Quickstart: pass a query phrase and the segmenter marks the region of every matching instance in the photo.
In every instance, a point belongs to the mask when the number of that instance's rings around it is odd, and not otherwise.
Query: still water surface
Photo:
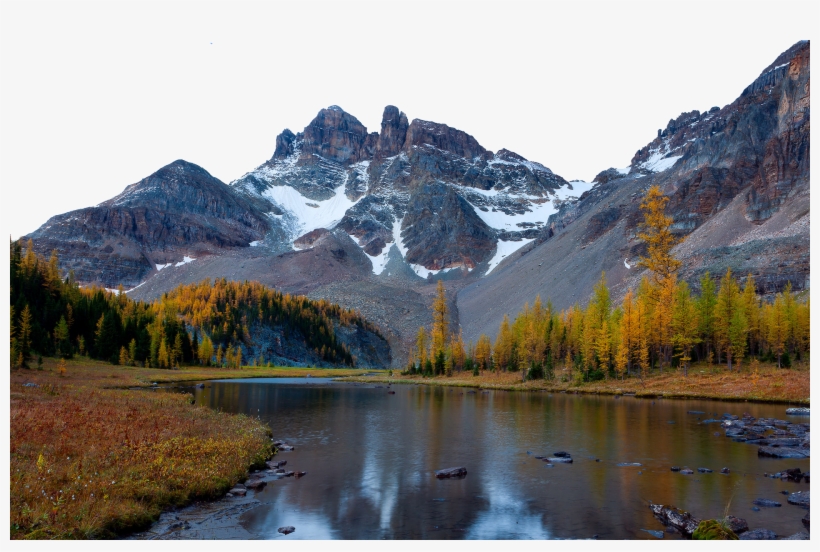
[[[751,528],[768,528],[785,537],[804,529],[800,521],[807,511],[787,503],[782,491],[809,490],[807,485],[764,478],[763,473],[797,467],[809,472],[809,460],[758,459],[756,447],[726,439],[719,424],[701,425],[698,420],[726,413],[807,422],[808,418],[786,417],[785,406],[696,400],[669,400],[501,391],[469,392],[465,389],[402,385],[384,387],[301,378],[216,381],[194,391],[197,402],[220,410],[258,416],[272,427],[274,436],[296,446],[296,451],[279,453],[277,459],[287,459],[287,469],[307,472],[306,477],[274,480],[254,496],[262,503],[239,518],[241,526],[259,538],[279,538],[278,528],[290,524],[298,529],[288,539],[546,539],[561,538],[657,539],[641,529],[664,530],[646,505],[650,502],[676,505],[703,519],[721,516],[728,505],[730,514],[747,519]],[[557,451],[569,451],[575,463],[550,467],[534,455],[550,455]],[[437,480],[435,469],[464,465],[469,475],[459,480]],[[670,466],[710,467],[715,473],[688,475],[670,472]],[[752,511],[752,501],[759,497],[780,501],[784,506]],[[617,467],[617,463],[638,463],[642,466]],[[705,411],[705,415],[686,414],[688,410]],[[729,476],[718,473],[725,466],[731,469]],[[665,539],[681,538],[667,532]]]

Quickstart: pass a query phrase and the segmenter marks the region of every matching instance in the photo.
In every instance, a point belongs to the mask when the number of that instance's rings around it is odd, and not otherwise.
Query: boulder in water
[[[739,536],[739,540],[776,540],[777,536],[773,531],[766,529],[757,529],[750,531],[746,532]]]
[[[467,471],[465,467],[454,467],[438,470],[435,473],[436,477],[440,479],[447,478],[453,478],[462,477],[467,475]]]
[[[752,503],[758,506],[769,507],[782,507],[781,503],[771,500],[767,499],[757,498]]]

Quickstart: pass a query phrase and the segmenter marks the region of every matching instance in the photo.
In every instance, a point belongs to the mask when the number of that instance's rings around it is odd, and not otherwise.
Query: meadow
[[[245,479],[250,468],[259,467],[273,454],[269,428],[258,420],[242,415],[230,415],[192,404],[190,395],[133,388],[159,384],[231,377],[292,377],[364,374],[363,370],[334,370],[248,367],[236,370],[197,368],[166,370],[116,366],[81,358],[65,362],[63,372],[57,359],[44,359],[41,369],[12,369],[10,401],[10,474],[11,538],[56,539],[112,538],[148,526],[164,509],[193,501],[220,497],[237,482]]]

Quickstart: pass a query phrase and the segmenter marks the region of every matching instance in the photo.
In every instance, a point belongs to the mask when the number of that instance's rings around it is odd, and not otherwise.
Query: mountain
[[[458,294],[458,308],[465,339],[476,339],[482,332],[494,336],[504,313],[514,314],[539,294],[559,308],[585,303],[603,270],[618,299],[645,274],[634,266],[645,247],[636,237],[638,223],[642,220],[638,205],[649,186],[657,184],[670,199],[666,212],[673,217],[676,234],[683,240],[673,251],[683,262],[681,276],[697,291],[700,277],[707,271],[716,279],[730,269],[740,277],[752,273],[761,295],[780,291],[789,281],[796,290],[809,289],[810,262],[809,231],[810,44],[803,40],[782,54],[732,103],[724,107],[684,113],[666,125],[652,142],[638,150],[626,170],[607,169],[596,176],[594,188],[549,218],[547,232],[481,281],[470,283]]]
[[[393,349],[395,362],[402,363],[417,328],[427,323],[436,277],[450,280],[452,323],[458,324],[454,293],[463,283],[492,271],[501,259],[534,239],[561,203],[581,193],[590,183],[569,183],[546,167],[507,150],[489,152],[467,133],[441,124],[409,118],[393,105],[385,108],[380,132],[370,133],[355,117],[332,105],[296,134],[287,129],[277,136],[272,158],[227,186],[199,167],[181,160],[170,164],[101,205],[55,217],[30,236],[41,255],[57,249],[63,269],[73,269],[78,282],[130,287],[131,298],[153,299],[181,284],[212,278],[256,280],[287,292],[327,299],[361,311],[370,320],[381,326]]]
[[[261,239],[272,230],[268,218],[247,198],[235,194],[232,189],[196,165],[178,159],[141,181],[127,187],[121,194],[95,207],[81,209],[53,217],[29,236],[35,241],[37,251],[46,255],[57,249],[63,270],[74,270],[77,281],[88,283],[101,283],[113,288],[121,284],[127,287],[136,286],[155,269],[160,270],[176,261],[184,262],[185,258],[195,258],[232,247],[247,246],[248,242]]]
[[[602,270],[617,294],[636,284],[642,273],[634,266],[644,247],[636,237],[641,197],[655,183],[671,198],[667,209],[683,242],[675,250],[684,262],[683,277],[694,284],[706,270],[718,277],[728,268],[739,274],[753,273],[762,293],[779,290],[789,280],[797,290],[809,287],[809,42],[799,42],[782,54],[730,106],[680,114],[635,154],[628,168],[602,170],[591,183],[565,180],[545,166],[507,150],[487,151],[471,135],[446,125],[408,117],[395,106],[385,107],[379,132],[368,132],[358,119],[335,105],[323,110],[299,133],[285,129],[276,138],[271,158],[227,186],[201,168],[183,161],[172,163],[104,204],[55,217],[31,235],[40,254],[57,248],[63,268],[73,268],[79,282],[132,286],[129,296],[150,300],[180,284],[215,278],[256,280],[286,292],[325,299],[357,310],[381,328],[391,347],[393,363],[402,366],[419,325],[428,325],[436,279],[446,279],[452,327],[462,329],[467,342],[484,333],[494,337],[504,313],[513,314],[539,294],[559,308],[586,301]]]

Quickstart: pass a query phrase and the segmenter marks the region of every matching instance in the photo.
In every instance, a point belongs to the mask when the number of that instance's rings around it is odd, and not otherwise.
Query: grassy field
[[[562,372],[558,372],[555,380],[521,381],[521,372],[482,372],[478,377],[468,373],[456,373],[451,376],[425,378],[418,376],[401,376],[395,369],[390,376],[372,376],[365,379],[351,378],[358,381],[404,383],[510,390],[546,390],[552,392],[607,394],[635,394],[639,396],[660,396],[668,398],[699,398],[787,403],[808,405],[810,394],[810,372],[808,363],[800,363],[789,369],[779,369],[774,365],[761,365],[754,373],[746,366],[739,372],[727,372],[725,366],[714,366],[704,363],[695,365],[690,369],[688,377],[684,377],[682,371],[666,370],[660,374],[656,373],[644,380],[634,377],[623,380],[611,379],[594,382],[573,383],[560,381]]]
[[[63,375],[55,359],[45,359],[42,368],[12,370],[10,380],[10,438],[11,538],[100,538],[111,537],[147,526],[164,508],[223,495],[233,484],[247,476],[248,468],[261,465],[272,454],[268,428],[257,420],[240,415],[229,415],[191,404],[189,394],[153,393],[128,388],[222,378],[332,376],[364,375],[367,370],[246,367],[236,370],[197,367],[168,370],[116,366],[86,359],[67,360]]]

